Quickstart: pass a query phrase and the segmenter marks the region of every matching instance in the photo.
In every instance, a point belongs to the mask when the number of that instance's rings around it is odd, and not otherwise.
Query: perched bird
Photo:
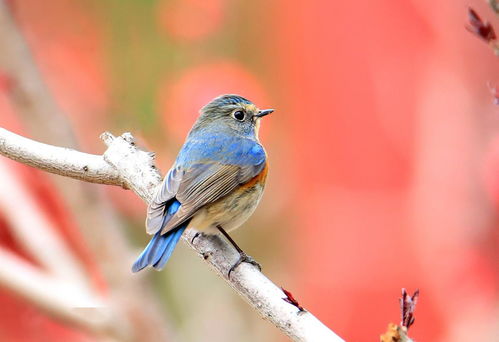
[[[249,218],[256,208],[262,196],[268,170],[266,153],[258,138],[261,117],[273,113],[273,109],[259,110],[252,102],[238,95],[223,95],[214,99],[201,109],[199,117],[192,128],[172,167],[148,207],[146,222],[147,233],[154,235],[149,243],[133,265],[132,271],[137,272],[150,265],[158,270],[162,269],[170,257],[183,232],[189,227],[206,234],[215,234],[220,232],[227,238],[240,254],[239,260],[232,266],[229,273],[242,262],[256,263],[242,251],[226,232],[237,228]]]

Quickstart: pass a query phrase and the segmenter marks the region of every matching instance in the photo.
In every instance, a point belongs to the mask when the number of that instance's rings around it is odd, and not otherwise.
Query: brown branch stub
[[[388,327],[386,332],[380,336],[380,342],[412,342],[412,341],[407,335],[407,329],[404,327],[399,326],[393,323],[389,323]]]
[[[399,300],[400,304],[401,316],[401,321],[400,325],[409,329],[411,325],[413,325],[415,320],[414,313],[419,295],[419,289],[416,290],[412,296],[408,295],[407,291],[404,287],[402,290],[402,296]]]

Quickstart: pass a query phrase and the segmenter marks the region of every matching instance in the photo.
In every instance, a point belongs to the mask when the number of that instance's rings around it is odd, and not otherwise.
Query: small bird
[[[149,265],[158,270],[163,268],[170,257],[183,232],[188,228],[193,228],[204,234],[222,233],[241,255],[229,271],[229,275],[242,262],[249,262],[259,266],[253,259],[245,254],[230,237],[227,233],[243,224],[255,210],[262,196],[268,170],[268,166],[266,153],[258,138],[260,119],[274,111],[273,109],[260,110],[250,101],[238,95],[227,94],[217,97],[201,109],[199,117],[193,126],[173,165],[147,208],[146,228],[147,234],[154,234],[149,243],[132,266],[132,272],[138,272]]]

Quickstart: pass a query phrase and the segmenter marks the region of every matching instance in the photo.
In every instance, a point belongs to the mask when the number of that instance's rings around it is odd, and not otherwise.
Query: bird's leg
[[[243,262],[246,262],[255,265],[261,272],[261,265],[257,262],[250,256],[247,255],[236,243],[220,225],[217,225],[217,228],[223,235],[233,246],[239,254],[239,258],[235,264],[229,269],[228,275],[229,279],[230,277],[231,272]]]

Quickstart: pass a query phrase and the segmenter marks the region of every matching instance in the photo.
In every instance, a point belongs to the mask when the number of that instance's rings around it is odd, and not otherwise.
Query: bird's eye
[[[238,110],[234,112],[233,112],[232,116],[237,120],[240,121],[244,121],[245,117],[246,116],[244,111]]]

